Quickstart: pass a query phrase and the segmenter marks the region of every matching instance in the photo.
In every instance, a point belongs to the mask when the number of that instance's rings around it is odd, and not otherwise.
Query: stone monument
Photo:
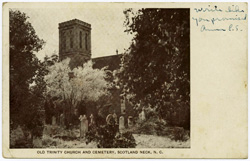
[[[120,116],[119,121],[119,130],[121,131],[125,129],[124,122],[124,116]]]
[[[56,124],[56,117],[54,116],[52,116],[52,125],[55,126]]]
[[[128,126],[129,128],[133,127],[133,118],[134,117],[130,116],[128,118]]]
[[[116,125],[118,124],[118,118],[115,112],[113,115],[114,120]]]
[[[64,120],[65,118],[63,112],[60,116],[60,126],[63,127],[64,127]]]
[[[142,121],[146,120],[145,113],[145,108],[143,106],[141,114],[141,121]]]
[[[81,114],[79,118],[80,122],[80,135],[81,139],[83,136],[84,138],[88,130],[88,121],[86,115],[82,116]]]

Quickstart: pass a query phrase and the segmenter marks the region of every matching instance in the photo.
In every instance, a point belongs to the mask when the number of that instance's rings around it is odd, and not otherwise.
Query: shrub
[[[163,112],[161,113],[165,113],[164,118],[170,126],[175,127],[182,127],[186,130],[190,130],[190,104],[188,103],[180,102],[182,103],[169,104],[168,108]]]
[[[113,120],[112,123],[109,125],[105,125],[97,127],[94,127],[89,130],[86,135],[86,144],[87,144],[93,141],[97,142],[97,147],[100,148],[135,148],[136,145],[135,140],[133,136],[130,132],[120,133],[119,131],[118,124],[117,126]]]
[[[188,133],[183,129],[185,128],[180,127],[176,127],[172,130],[172,134],[171,139],[177,141],[187,141],[188,137]]]
[[[152,135],[156,135],[157,131],[156,133],[155,125],[156,126],[155,122],[151,119],[148,120],[144,122],[138,122],[136,126],[136,127],[133,132],[135,133],[142,134]]]
[[[55,147],[60,143],[60,139],[51,137],[47,135],[44,135],[42,141],[43,148],[44,147]]]
[[[11,128],[10,139],[10,148],[31,148],[33,147],[32,142],[33,141],[29,138],[28,137],[29,132],[26,129],[26,131],[20,126],[16,127],[18,128],[12,129]]]
[[[135,148],[136,146],[135,139],[132,134],[133,133],[127,132],[123,133],[118,133],[118,135],[116,135],[114,142],[114,144],[113,142],[115,148]]]
[[[151,117],[145,121],[141,122],[142,121],[138,121],[135,129],[133,129],[133,132],[136,133],[140,134],[155,135],[163,136],[168,135],[168,128],[165,122],[161,121],[156,117]]]

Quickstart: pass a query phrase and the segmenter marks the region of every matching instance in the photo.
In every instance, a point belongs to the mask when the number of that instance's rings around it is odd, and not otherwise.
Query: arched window
[[[86,32],[85,37],[85,47],[87,51],[88,49],[88,34]]]
[[[82,47],[82,31],[80,31],[79,38],[79,45],[81,49]]]
[[[66,33],[64,32],[62,36],[62,49],[66,49]]]
[[[73,35],[71,30],[70,33],[70,48],[73,48]]]

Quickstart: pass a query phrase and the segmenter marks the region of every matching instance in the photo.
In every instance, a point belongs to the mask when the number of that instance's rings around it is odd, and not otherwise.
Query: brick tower
[[[62,60],[68,57],[72,60],[74,64],[73,65],[74,67],[83,63],[91,59],[91,25],[85,22],[81,21],[77,19],[72,20],[60,23],[59,24],[59,59]]]

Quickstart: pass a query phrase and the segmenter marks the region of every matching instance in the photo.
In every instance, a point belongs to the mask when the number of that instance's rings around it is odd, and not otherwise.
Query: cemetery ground
[[[45,125],[44,127],[43,134],[41,138],[33,138],[33,148],[90,148],[97,148],[97,143],[93,141],[93,142],[86,143],[86,138],[80,138],[80,125],[72,128],[68,129],[63,128],[58,125]],[[189,130],[184,130],[183,128],[175,127],[169,127],[165,129],[166,135],[164,136],[160,136],[156,134],[145,134],[145,132],[138,132],[138,130],[142,130],[136,127],[129,129],[125,129],[125,131],[130,131],[135,139],[136,144],[136,148],[190,148],[190,143]],[[25,135],[21,128],[17,128],[15,133],[19,135],[14,139],[11,140],[21,141],[20,145],[23,144],[22,148],[29,146],[27,143],[27,136],[25,140]],[[182,140],[177,137],[184,137]]]

